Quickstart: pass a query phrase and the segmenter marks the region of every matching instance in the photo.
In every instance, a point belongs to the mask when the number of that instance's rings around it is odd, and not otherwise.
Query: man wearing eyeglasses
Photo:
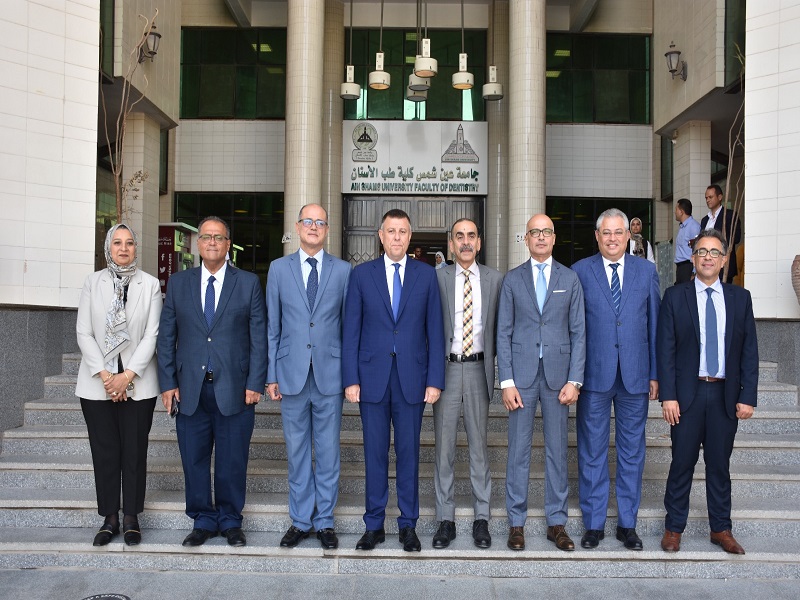
[[[307,537],[313,526],[323,549],[334,549],[338,546],[333,513],[338,498],[340,463],[340,432],[343,398],[341,371],[342,319],[350,265],[322,250],[329,228],[326,210],[316,203],[301,207],[295,227],[300,243],[299,251],[271,262],[267,282],[268,354],[267,393],[271,400],[281,402],[282,424],[288,459],[289,511],[292,523],[279,545],[291,548]],[[312,462],[312,446],[315,451],[315,466]]]
[[[524,529],[528,508],[528,491],[534,418],[538,402],[541,406],[545,446],[544,500],[547,529],[546,537],[562,551],[574,551],[574,545],[565,528],[568,512],[567,426],[569,407],[577,402],[584,376],[585,352],[585,327],[583,291],[575,273],[553,259],[552,252],[556,237],[552,220],[542,213],[529,219],[525,238],[531,258],[505,275],[500,294],[497,330],[497,361],[504,405],[509,412],[506,487],[506,504],[509,523],[508,548],[522,551],[525,547]]]
[[[630,239],[628,217],[620,209],[612,208],[603,212],[597,219],[595,234],[600,253],[577,262],[573,267],[583,285],[587,336],[587,357],[583,388],[576,412],[579,479],[579,497],[585,531],[580,544],[585,548],[596,548],[604,537],[608,507],[610,480],[608,461],[611,409],[613,404],[615,423],[617,524],[616,537],[629,550],[643,550],[642,542],[635,529],[641,497],[641,484],[645,458],[645,427],[648,411],[648,401],[658,398],[656,359],[656,334],[660,297],[659,282],[655,265],[645,259],[625,253]]]
[[[177,409],[176,427],[185,480],[186,513],[193,521],[193,529],[183,542],[183,546],[200,546],[221,532],[231,546],[246,546],[241,514],[245,501],[246,476],[250,441],[254,427],[255,406],[264,390],[266,379],[267,347],[265,302],[258,276],[226,264],[226,256],[231,246],[230,229],[219,217],[206,217],[199,224],[198,250],[202,260],[200,267],[180,272],[170,277],[157,341],[159,376],[163,404],[169,413]],[[212,451],[215,457],[213,502],[210,470]]]
[[[729,464],[739,420],[752,417],[757,401],[758,350],[751,296],[749,290],[720,282],[720,273],[728,260],[729,245],[717,229],[705,229],[699,234],[694,244],[693,257],[696,280],[667,288],[658,322],[658,370],[663,418],[671,425],[672,457],[664,499],[666,511],[665,530],[661,543],[665,552],[679,552],[682,534],[687,524],[692,478],[702,445],[706,472],[706,493],[711,542],[731,554],[746,553],[731,534],[731,485]]]

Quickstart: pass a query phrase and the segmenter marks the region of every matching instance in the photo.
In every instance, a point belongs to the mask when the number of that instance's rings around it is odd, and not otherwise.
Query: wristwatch
[[[578,391],[580,391],[582,387],[582,384],[577,382],[569,382],[573,384]]]

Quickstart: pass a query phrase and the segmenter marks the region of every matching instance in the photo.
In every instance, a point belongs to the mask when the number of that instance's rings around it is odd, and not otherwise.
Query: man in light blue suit
[[[404,211],[395,208],[384,215],[379,233],[385,254],[379,258],[355,267],[350,277],[345,307],[342,362],[342,377],[348,402],[359,402],[363,429],[366,483],[364,523],[367,529],[355,549],[370,550],[385,540],[384,520],[388,496],[388,454],[393,426],[396,464],[399,539],[405,551],[420,551],[421,545],[415,530],[419,512],[419,445],[424,405],[436,403],[445,384],[445,348],[439,288],[434,268],[420,261],[408,260],[407,251],[411,237],[410,219]]]
[[[545,512],[547,527],[546,537],[562,551],[574,551],[574,545],[565,528],[568,515],[568,497],[567,430],[569,406],[577,402],[584,375],[585,347],[584,299],[581,285],[575,273],[551,257],[556,238],[552,220],[543,213],[532,217],[527,223],[525,238],[531,257],[505,276],[501,289],[497,329],[497,359],[504,404],[509,411],[506,504],[509,523],[508,548],[522,551],[525,547],[524,529],[528,511],[528,491],[533,430],[537,403],[541,406],[545,447]]]
[[[611,208],[603,212],[597,220],[595,233],[600,253],[577,262],[573,267],[584,289],[587,345],[584,385],[577,408],[577,429],[580,505],[586,531],[581,542],[583,548],[595,548],[603,538],[609,497],[609,474],[608,459],[611,407],[613,403],[615,420],[616,472],[616,490],[618,517],[616,536],[629,549],[642,551],[642,542],[635,530],[641,495],[641,483],[645,457],[645,427],[648,411],[648,399],[655,400],[658,396],[656,357],[656,335],[660,298],[659,283],[655,265],[642,258],[626,254],[629,237],[628,217],[620,210]]]
[[[221,531],[231,546],[245,546],[246,540],[242,528],[242,510],[245,503],[246,477],[250,441],[254,426],[255,407],[263,392],[266,380],[267,345],[265,303],[257,275],[226,265],[226,255],[230,248],[230,231],[226,223],[217,217],[208,217],[199,224],[198,245],[202,266],[172,275],[169,281],[157,339],[159,379],[163,403],[168,412],[179,406],[176,428],[185,479],[186,513],[194,522],[194,528],[182,544],[186,546],[198,546]],[[212,502],[210,464],[213,451],[215,456],[214,497]]]
[[[326,209],[316,204],[308,204],[301,208],[295,228],[301,244],[298,251],[271,263],[267,280],[268,352],[267,392],[272,401],[281,401],[282,423],[288,458],[289,508],[292,524],[280,542],[281,547],[295,547],[314,528],[323,548],[334,549],[339,545],[334,528],[334,510],[338,496],[340,464],[340,430],[343,400],[341,370],[342,319],[350,265],[324,251],[323,247],[329,228]],[[316,470],[312,464],[312,442],[315,452]]]

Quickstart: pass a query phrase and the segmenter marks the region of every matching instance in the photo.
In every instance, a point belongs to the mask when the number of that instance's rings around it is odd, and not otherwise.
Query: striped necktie
[[[473,305],[472,286],[469,277],[471,271],[465,270],[463,272],[465,279],[463,292],[464,296],[463,303],[463,346],[462,351],[465,356],[469,356],[472,354],[473,342]]]
[[[621,291],[621,287],[618,272],[619,263],[613,263],[609,265],[613,271],[611,279],[611,293],[615,312],[618,316],[620,311]]]

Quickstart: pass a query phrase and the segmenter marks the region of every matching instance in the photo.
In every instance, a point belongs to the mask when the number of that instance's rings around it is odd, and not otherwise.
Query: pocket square
[[[560,290],[553,290],[552,294],[560,293],[564,293],[568,290],[562,289]]]

